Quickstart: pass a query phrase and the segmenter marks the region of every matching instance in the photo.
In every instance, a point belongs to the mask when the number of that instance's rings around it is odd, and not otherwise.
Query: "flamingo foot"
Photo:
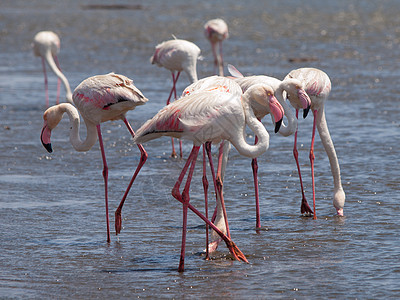
[[[302,199],[301,208],[301,213],[307,216],[312,216],[314,213],[312,209],[310,207],[306,199],[304,198]]]
[[[247,263],[248,263],[248,261],[245,256],[241,251],[231,239],[228,239],[226,242],[226,244],[231,254],[239,261],[243,261]]]
[[[177,158],[176,150],[175,152],[174,150],[171,154],[171,158]]]
[[[117,209],[115,213],[115,228],[116,234],[117,236],[120,232],[122,227],[122,224],[121,211]]]

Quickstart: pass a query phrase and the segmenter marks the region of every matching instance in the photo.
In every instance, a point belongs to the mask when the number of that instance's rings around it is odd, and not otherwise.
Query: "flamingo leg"
[[[59,104],[60,93],[61,81],[61,80],[58,76],[57,83],[57,93],[56,104]],[[54,58],[56,65],[61,72],[61,70],[60,65],[58,59],[57,55],[56,57],[55,55]]]
[[[208,188],[209,184],[206,175],[206,153],[205,149],[206,145],[204,143],[203,145],[203,175],[202,180],[204,192],[205,200],[205,216],[208,220]],[[209,252],[208,248],[209,240],[209,227],[207,223],[206,225],[206,260],[209,260]]]
[[[228,238],[230,238],[230,233],[229,229],[227,216],[225,204],[223,194],[223,182],[221,173],[222,165],[223,153],[224,141],[220,143],[219,151],[218,164],[217,171],[217,175],[215,176],[213,169],[214,171],[214,169],[211,156],[211,149],[210,147],[209,153],[209,157],[211,168],[213,175],[214,184],[216,187],[216,193],[220,200],[219,199],[222,208],[223,214],[225,221],[225,225]]]
[[[211,143],[208,143],[206,149],[210,164],[214,185],[216,196],[220,206],[223,214],[226,232],[227,237],[230,238],[230,233],[226,209],[224,201],[223,192],[223,183],[221,175],[222,158],[224,145],[224,141],[220,144],[219,155],[219,160],[217,173],[220,175],[215,174],[211,151]],[[208,245],[208,249],[212,252],[216,250],[221,240],[217,240],[212,242],[212,243]],[[214,212],[213,219],[213,224],[216,218],[218,207],[218,203]]]
[[[116,235],[120,233],[122,226],[122,224],[121,211],[127,196],[139,172],[146,161],[148,157],[148,155],[144,148],[141,144],[137,145],[141,153],[141,155],[139,163],[131,179],[129,184],[119,205],[116,211],[115,212],[115,227]],[[134,138],[135,134],[130,124],[129,123],[125,117],[123,120],[128,129],[128,130]]]
[[[49,103],[48,88],[48,82],[46,68],[45,64],[45,60],[42,56],[42,64],[44,75],[45,92],[46,103],[46,107],[49,107]]]
[[[179,201],[183,204],[183,217],[182,236],[182,240],[180,261],[178,269],[179,272],[183,272],[184,270],[185,246],[186,244],[187,220],[187,216],[188,206],[190,200],[189,195],[189,189],[195,165],[196,159],[198,155],[199,150],[200,146],[193,146],[193,148],[176,183],[172,191],[172,195]],[[179,188],[186,173],[189,167],[190,164],[190,169],[187,177],[185,186],[182,195],[179,191]]]
[[[258,177],[258,165],[257,158],[253,158],[251,164],[253,172],[253,176],[255,191],[256,214],[256,229],[257,229],[261,228],[260,213],[259,196]],[[255,143],[256,145],[258,141],[258,137],[256,135],[255,139]]]
[[[215,74],[220,74],[218,73],[219,69],[219,61],[217,47],[217,43],[211,43],[213,55],[214,57],[214,66]]]
[[[218,62],[219,70],[219,74],[220,76],[224,76],[223,66],[223,62],[222,45],[222,41],[219,41],[219,64]]]
[[[314,159],[315,161],[314,149],[315,133],[317,116],[318,114],[318,110],[314,110],[314,118],[313,127],[311,144],[309,158],[310,158],[311,166],[312,185],[313,195],[313,206],[314,214],[313,219],[316,220],[317,218],[316,214],[315,193],[315,186],[314,167]]]
[[[177,96],[176,89],[176,83],[179,77],[180,73],[179,71],[176,76],[175,78],[175,72],[171,72],[173,84],[173,86],[170,92],[169,96],[167,100],[167,105],[169,105],[171,101],[170,100],[172,96],[173,93],[174,95],[174,100],[175,100]],[[176,158],[177,156],[175,149],[174,142],[173,138],[171,136],[171,140],[172,150],[171,157],[172,157]],[[180,156],[182,159],[182,143],[180,140]]]
[[[301,189],[302,194],[301,213],[304,214],[311,215],[314,213],[313,212],[308,203],[305,196],[304,188],[301,174],[299,162],[298,158],[297,141],[297,135],[298,131],[297,128],[296,128],[294,140],[294,144],[293,153],[296,163],[298,171]],[[296,117],[298,120],[298,111],[296,108]]]
[[[190,185],[191,175],[189,170],[189,172],[184,191],[180,195],[179,188],[190,164],[192,162],[191,172],[193,173],[195,161],[197,157],[199,150],[199,146],[193,146],[192,150],[172,191],[173,197],[182,203],[184,208],[184,225],[184,229],[182,233],[182,239],[181,258],[178,270],[180,272],[184,271],[184,259],[186,235],[186,227],[185,223],[187,216],[187,207],[191,210],[203,220],[207,224],[215,231],[217,232],[225,242],[228,248],[231,253],[237,260],[242,261],[248,262],[245,256],[230,238],[229,238],[193,206],[189,202],[189,198],[188,194]],[[186,206],[186,213],[185,211]]]
[[[110,237],[109,215],[108,208],[108,168],[106,160],[105,152],[102,137],[100,125],[99,123],[98,125],[96,125],[99,141],[101,152],[103,163],[103,175],[105,187],[105,202],[106,214],[107,234],[107,241],[109,244],[111,240]]]

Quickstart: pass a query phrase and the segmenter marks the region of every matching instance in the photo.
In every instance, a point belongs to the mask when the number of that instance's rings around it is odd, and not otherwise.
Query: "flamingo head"
[[[311,100],[307,93],[305,91],[303,87],[303,85],[298,79],[292,78],[288,78],[283,81],[284,89],[288,94],[289,101],[293,104],[295,104],[295,108],[302,108],[303,110],[303,118],[306,118],[310,108],[311,104]]]
[[[41,133],[41,140],[42,144],[49,153],[53,152],[52,151],[51,140],[50,142],[51,137],[51,133],[54,128],[58,125],[61,120],[64,113],[69,107],[73,107],[71,104],[67,103],[63,103],[51,107],[46,110],[43,115],[44,122],[43,127]]]
[[[283,108],[274,95],[274,91],[269,85],[261,84],[257,84],[250,88],[246,93],[248,92],[252,94],[252,98],[260,104],[264,106],[268,106],[271,114],[275,122],[275,134],[279,131],[282,121],[284,114]],[[265,100],[268,99],[268,102]]]
[[[343,216],[343,211],[345,200],[345,195],[344,191],[342,187],[335,189],[334,194],[333,204],[337,212],[338,217],[339,216]]]

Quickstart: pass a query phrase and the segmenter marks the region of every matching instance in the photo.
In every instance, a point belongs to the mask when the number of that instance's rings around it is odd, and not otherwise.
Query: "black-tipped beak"
[[[282,123],[282,119],[281,119],[275,123],[275,133],[277,133],[278,132],[280,128]]]
[[[51,143],[47,144],[46,144],[42,142],[42,144],[46,150],[50,153],[52,153],[52,148]]]
[[[310,109],[310,106],[309,106],[305,109],[303,109],[303,118],[305,119],[307,116]]]

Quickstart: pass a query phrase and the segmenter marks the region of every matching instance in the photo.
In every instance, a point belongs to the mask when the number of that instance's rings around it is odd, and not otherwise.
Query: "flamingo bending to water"
[[[264,75],[244,76],[232,65],[228,65],[228,69],[234,77],[233,79],[239,84],[244,92],[253,85],[263,83],[268,84],[273,88],[275,96],[283,108],[288,121],[287,125],[283,124],[278,132],[284,136],[288,136],[294,133],[297,129],[297,118],[295,118],[290,107],[284,98],[284,94],[290,93],[296,95],[298,101],[296,104],[298,107],[303,109],[303,117],[306,117],[310,108],[311,101],[305,90],[302,82],[294,78],[287,78],[282,81],[276,78]],[[256,209],[256,228],[260,228],[259,196],[258,187],[258,181],[257,177],[258,167],[257,159],[253,159],[252,164],[255,189]],[[270,113],[270,111],[264,107],[260,106],[256,101],[252,101],[251,104],[256,117],[260,120],[266,115]],[[303,203],[301,209],[302,213],[312,214],[312,210],[307,203]]]
[[[214,58],[214,66],[217,71],[218,75],[224,76],[223,65],[222,42],[229,37],[228,27],[225,21],[219,18],[213,19],[205,23],[204,27],[204,31],[206,38],[210,41]]]
[[[312,182],[313,197],[314,219],[316,219],[315,206],[315,192],[314,169],[314,161],[315,157],[314,152],[315,128],[317,127],[321,141],[328,156],[334,183],[334,191],[333,204],[339,216],[343,216],[343,211],[345,200],[345,194],[341,183],[340,170],[339,164],[334,145],[329,132],[325,116],[324,104],[331,90],[331,82],[327,74],[319,69],[311,68],[302,68],[291,71],[284,79],[290,79],[294,78],[302,82],[305,89],[311,100],[311,107],[314,117],[312,136],[310,151],[310,155]],[[302,201],[302,207],[307,201],[304,195],[304,191],[298,159],[297,144],[297,130],[296,130],[294,142],[294,147],[293,151],[297,165],[303,198]],[[296,110],[296,117],[298,117],[299,102],[298,95],[288,91],[288,97],[289,101]]]
[[[218,228],[229,236],[229,230],[223,197],[223,189],[222,185],[228,158],[230,147],[229,141],[223,141],[220,147],[220,156],[223,155],[219,160],[217,175],[217,184],[220,191],[217,195],[217,206],[212,219],[213,222]],[[237,85],[234,81],[228,78],[219,76],[211,76],[202,79],[192,84],[185,89],[182,96],[190,95],[199,91],[218,89],[222,88],[227,92],[234,93],[241,93],[247,91],[248,87],[238,91],[234,90]],[[273,120],[276,120],[275,127],[275,133],[279,131],[280,129],[284,108],[276,101],[271,101],[268,106],[258,104],[257,101],[250,97],[251,107],[257,118],[259,118],[260,111],[262,112],[271,113]],[[214,231],[212,233],[212,241],[206,249],[208,255],[208,251],[212,252],[216,250],[220,241],[221,241]],[[259,216],[259,209],[257,209],[257,224],[260,224]],[[258,200],[258,186],[256,186],[256,200]],[[256,207],[259,208],[258,201],[256,202]],[[255,174],[255,183],[257,179],[257,174]],[[268,85],[268,82],[259,82]],[[254,157],[252,161],[257,161]],[[254,171],[254,164],[252,164],[253,168]],[[259,229],[260,225],[257,226]]]
[[[171,40],[165,41],[159,44],[155,47],[155,51],[153,55],[150,59],[151,63],[167,69],[171,72],[173,85],[166,103],[169,104],[171,99],[172,94],[174,94],[174,99],[177,99],[176,84],[181,72],[184,71],[187,75],[191,83],[198,81],[197,72],[197,61],[199,58],[201,51],[199,47],[190,41],[179,39],[173,39]],[[171,157],[177,157],[173,140],[171,137],[172,149]],[[180,157],[182,157],[182,146],[180,143]]]
[[[61,120],[64,113],[68,114],[71,123],[70,136],[70,141],[76,151],[89,151],[95,143],[98,136],[103,162],[103,175],[105,186],[105,199],[107,230],[107,242],[110,242],[110,234],[108,210],[108,170],[102,138],[100,124],[107,121],[122,119],[133,137],[135,134],[125,116],[127,111],[135,109],[136,106],[145,104],[149,100],[143,96],[140,90],[135,87],[132,80],[122,75],[111,73],[110,74],[93,76],[81,82],[75,90],[73,96],[74,102],[77,108],[68,103],[59,104],[51,107],[46,110],[43,115],[44,123],[41,135],[41,140],[44,147],[50,152],[52,152],[50,139],[52,130],[56,127]],[[138,144],[141,155],[140,161],[134,174],[115,214],[115,221],[116,235],[121,231],[121,210],[128,193],[137,175],[147,158],[147,154],[142,145]],[[78,111],[80,112],[84,120],[87,130],[86,140],[82,141],[79,135],[80,120]]]
[[[66,99],[69,103],[73,104],[72,95],[69,83],[67,79],[60,69],[58,60],[57,56],[60,50],[60,40],[57,34],[51,31],[41,31],[35,35],[32,45],[35,56],[40,56],[42,59],[43,72],[44,72],[45,85],[46,107],[49,107],[48,83],[45,62],[47,62],[52,71],[57,75],[58,79],[57,104],[59,103],[59,95],[60,79],[63,83],[66,91]]]
[[[231,240],[194,207],[190,204],[189,192],[190,184],[200,146],[207,142],[218,143],[225,139],[233,144],[240,154],[253,158],[259,156],[267,150],[269,145],[269,135],[263,126],[255,117],[250,107],[248,100],[250,96],[258,101],[263,105],[268,105],[276,100],[270,87],[263,85],[253,86],[244,94],[234,95],[226,92],[224,87],[197,92],[181,98],[160,110],[152,119],[147,121],[138,131],[134,141],[140,144],[164,136],[193,140],[193,147],[191,153],[172,191],[172,196],[183,204],[183,223],[181,257],[178,270],[183,272],[185,251],[187,215],[188,208],[194,212],[219,234],[226,243],[229,250],[237,259],[247,261],[245,257]],[[245,139],[245,131],[246,125],[260,137],[257,145],[249,145]],[[179,189],[183,179],[190,166],[183,192],[181,194]],[[240,90],[239,86],[235,87]]]

